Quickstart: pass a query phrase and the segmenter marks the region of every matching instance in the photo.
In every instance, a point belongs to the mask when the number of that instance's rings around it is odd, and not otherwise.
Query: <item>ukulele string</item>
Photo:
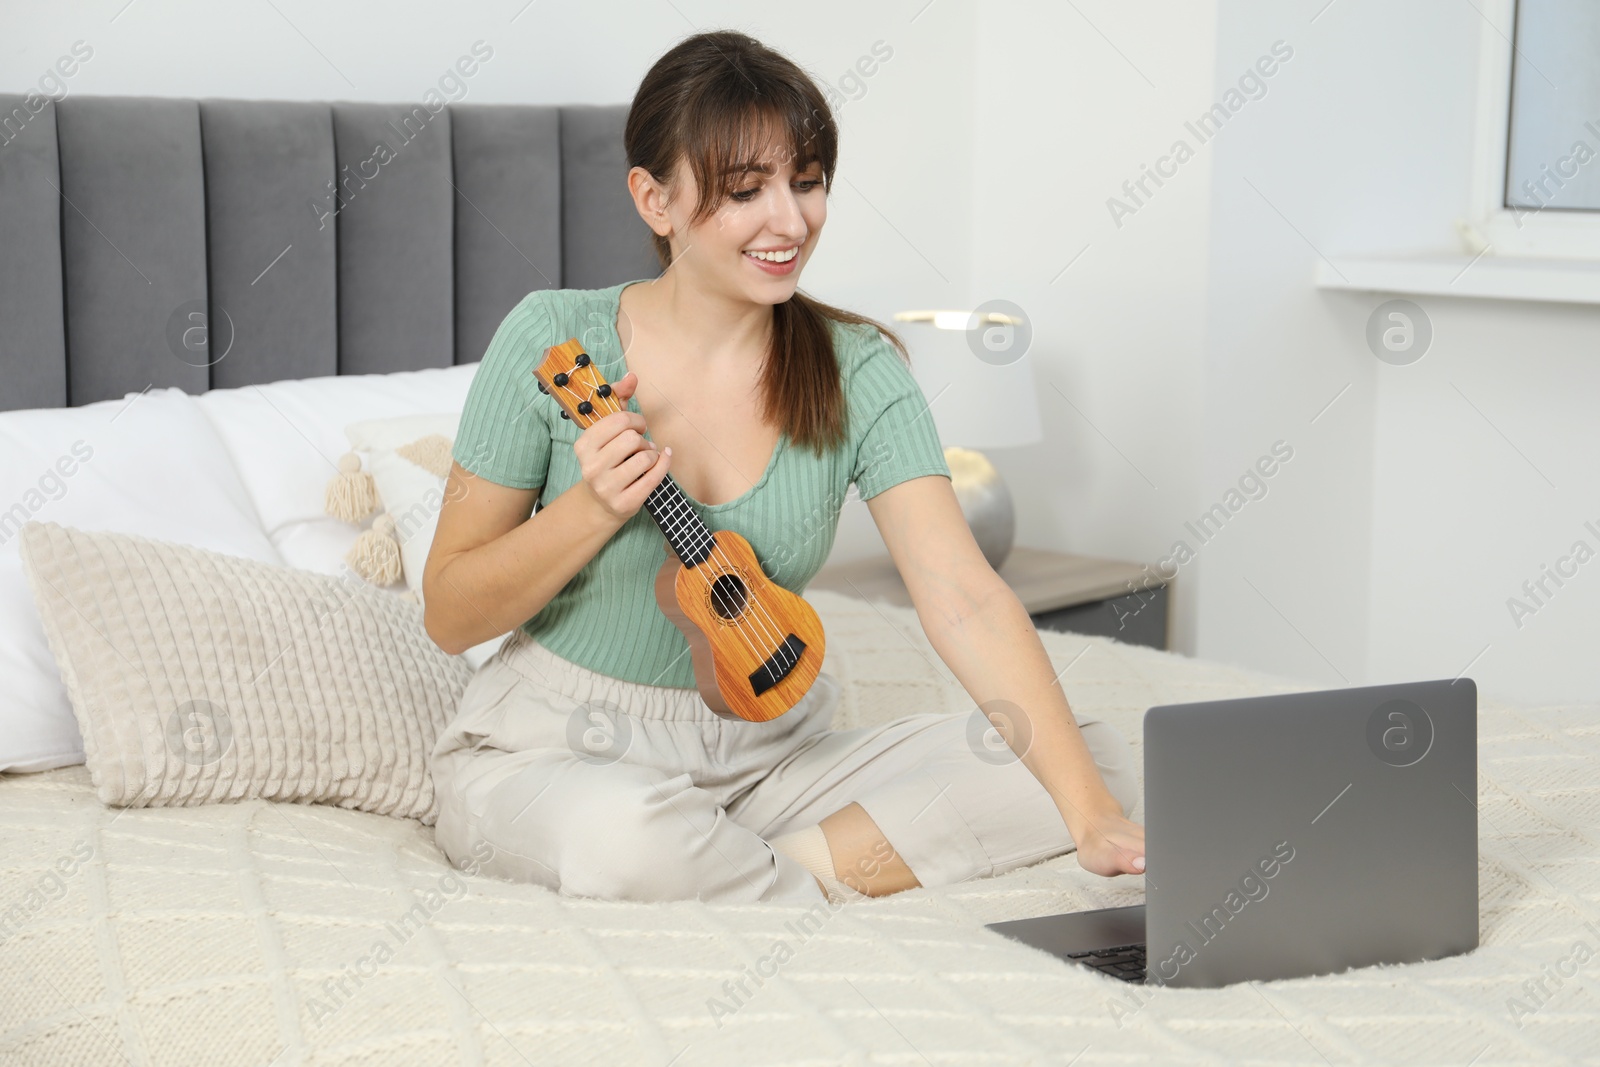
[[[752,655],[759,659],[765,658],[748,631],[748,622],[754,622],[757,630],[755,637],[765,644],[776,636],[760,615],[740,610],[733,593],[723,591],[719,580],[713,580],[706,571],[699,571],[697,575],[718,605],[724,618],[728,619],[744,640]],[[682,493],[677,491],[676,514],[665,527],[670,538],[693,531],[695,516]],[[732,563],[723,556],[714,536],[702,524],[699,529],[703,537],[709,540],[712,551],[706,557],[723,565],[726,570],[733,570]],[[761,608],[760,604],[746,586],[745,606]],[[707,542],[702,540],[687,548],[692,552],[702,550]]]
[[[753,590],[747,586],[746,602],[758,610],[749,613],[750,618],[766,632],[759,635],[763,640],[773,641],[777,649],[787,651],[779,628]],[[750,646],[750,639],[744,632],[744,624],[736,620],[745,613],[734,614],[733,605],[718,592],[715,583],[702,577],[711,594],[729,615],[733,615],[735,628],[739,629]],[[727,570],[732,571],[736,569],[717,543],[715,537],[707,530],[713,550],[710,557],[716,560]],[[614,410],[622,410],[613,396],[600,399],[611,401]],[[681,525],[686,525],[693,512],[685,511]],[[760,652],[751,645],[751,654],[759,656]],[[682,532],[676,526],[672,532]]]
[[[784,652],[788,668],[793,666],[793,654],[789,652],[781,634],[781,629],[750,586],[746,586],[746,602],[757,610],[749,613],[751,618],[766,632],[761,635],[763,639],[773,641],[777,650]],[[734,606],[717,591],[715,583],[702,577],[712,596],[726,612],[732,613]],[[723,552],[711,534],[712,556],[727,570],[735,570],[731,560]],[[740,631],[753,655],[760,656],[760,652],[752,645],[749,635],[744,632],[744,623],[738,619],[744,612],[734,618],[734,627]],[[605,413],[623,410],[614,395],[599,398],[610,403],[612,410]],[[593,404],[596,393],[592,392],[589,400]]]
[[[741,613],[736,613],[732,604],[719,592],[714,583],[701,576],[712,597],[719,605],[725,614],[735,618],[734,626],[739,632],[752,654],[759,657],[760,653],[745,630],[742,622],[737,621]],[[611,402],[612,411],[603,412],[607,414],[622,410],[613,397],[599,398]],[[558,386],[574,396],[580,395],[569,386]],[[592,406],[595,402],[594,398],[597,394],[592,392],[588,398]],[[731,569],[731,561],[724,559],[722,562]],[[717,547],[713,536],[712,541],[714,551]],[[747,598],[753,602],[755,597]],[[680,532],[675,529],[668,532]]]

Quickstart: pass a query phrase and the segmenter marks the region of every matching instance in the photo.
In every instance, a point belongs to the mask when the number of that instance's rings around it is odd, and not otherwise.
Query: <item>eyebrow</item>
[[[726,173],[733,174],[739,174],[753,172],[764,174],[772,174],[775,168],[770,165],[761,165],[751,160],[743,163],[731,165]],[[802,172],[813,163],[820,161],[820,155],[813,153],[804,158],[796,160],[796,172]]]

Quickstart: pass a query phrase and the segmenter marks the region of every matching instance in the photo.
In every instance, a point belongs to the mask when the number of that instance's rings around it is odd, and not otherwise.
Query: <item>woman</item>
[[[1082,867],[1106,876],[1143,870],[1143,828],[1127,819],[1136,789],[1127,741],[1105,723],[1075,722],[1027,613],[977,549],[952,490],[939,441],[898,339],[872,321],[799,294],[797,280],[817,246],[836,160],[837,130],[822,93],[794,63],[739,32],[688,37],[660,59],[640,84],[626,125],[629,189],[665,270],[659,278],[602,289],[531,292],[502,322],[472,383],[454,449],[455,463],[424,576],[427,632],[453,654],[512,631],[470,683],[457,715],[432,752],[440,847],[453,859],[487,854],[484,870],[576,895],[633,900],[838,901],[996,873],[1076,848]],[[774,581],[799,592],[827,557],[847,487],[856,483],[905,581],[931,644],[1006,737],[1007,749],[969,742],[971,717],[924,714],[854,731],[829,729],[841,687],[825,672],[788,713],[766,724],[721,719],[698,697],[687,642],[653,599],[665,539],[641,504],[669,471],[710,525],[744,534]],[[626,406],[578,430],[531,378],[547,347],[577,336]]]

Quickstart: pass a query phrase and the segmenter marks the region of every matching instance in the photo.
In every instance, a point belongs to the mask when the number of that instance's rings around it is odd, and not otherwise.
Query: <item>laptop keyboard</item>
[[[1136,943],[1097,950],[1067,954],[1069,959],[1127,982],[1142,983],[1146,981],[1146,944]]]

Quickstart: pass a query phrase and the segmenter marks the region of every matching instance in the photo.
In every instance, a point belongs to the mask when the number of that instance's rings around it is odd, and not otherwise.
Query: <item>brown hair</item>
[[[811,78],[788,58],[736,30],[690,35],[662,56],[640,82],[626,121],[624,143],[629,167],[643,167],[663,186],[670,186],[679,160],[686,158],[698,186],[699,200],[690,225],[709,219],[744,176],[733,167],[749,158],[753,134],[782,131],[800,162],[815,159],[822,167],[824,192],[831,190],[837,156],[838,130],[828,103]],[[797,290],[789,300],[773,306],[772,342],[761,372],[764,419],[783,414],[783,428],[795,445],[809,446],[819,455],[845,441],[847,416],[830,323],[869,325],[881,332],[909,365],[909,354],[899,336],[878,321],[819,301]],[[664,272],[672,264],[669,238],[653,233],[653,245]]]

